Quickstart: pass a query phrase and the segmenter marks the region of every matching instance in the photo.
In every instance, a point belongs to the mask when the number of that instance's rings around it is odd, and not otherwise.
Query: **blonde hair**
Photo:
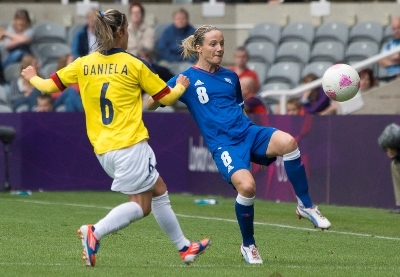
[[[196,30],[193,35],[191,35],[182,41],[182,46],[181,44],[183,58],[197,57],[198,55],[197,51],[196,50],[196,45],[203,45],[204,37],[205,33],[206,33],[212,30],[218,30],[215,26],[211,25],[203,25]]]
[[[104,12],[99,11],[94,13],[95,35],[97,42],[98,47],[94,50],[98,52],[106,51],[114,47],[115,43],[115,34],[119,29],[123,28],[126,21],[126,15],[117,10],[113,9],[110,9]]]

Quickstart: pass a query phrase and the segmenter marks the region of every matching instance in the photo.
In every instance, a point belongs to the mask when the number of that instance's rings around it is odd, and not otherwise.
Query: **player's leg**
[[[305,169],[301,159],[300,152],[296,141],[290,134],[277,130],[272,135],[266,151],[267,157],[283,156],[284,165],[288,178],[292,185],[298,200],[298,205],[296,212],[300,218],[303,217],[308,219],[315,225],[313,226],[323,229],[328,229],[331,225],[330,223],[326,218],[322,216],[317,207],[313,205],[311,198],[308,191],[308,183]]]
[[[162,178],[158,177],[153,191],[152,208],[153,214],[158,224],[161,228],[175,245],[183,261],[187,264],[193,263],[198,256],[203,253],[210,245],[210,240],[207,238],[197,242],[192,242],[185,237],[174,212],[171,206],[166,185]]]
[[[248,169],[240,169],[233,174],[231,178],[232,183],[238,192],[235,205],[235,210],[242,237],[241,253],[247,263],[254,264],[262,264],[263,262],[257,248],[254,237],[254,203],[256,188],[254,178]]]
[[[241,252],[246,262],[253,264],[260,264],[262,261],[257,249],[254,237],[254,201],[256,190],[255,181],[250,171],[250,152],[243,142],[242,147],[236,147],[224,146],[214,152],[213,158],[224,180],[231,184],[238,192],[235,205],[235,212],[242,237]]]
[[[129,201],[114,208],[103,218],[95,224],[84,225],[78,230],[84,249],[83,257],[86,261],[86,266],[94,266],[96,262],[95,254],[97,253],[99,246],[99,241],[106,235],[121,229],[127,226],[132,222],[136,221],[148,215],[151,211],[152,189],[159,175],[155,168],[155,158],[153,152],[146,142],[141,142],[131,147],[109,152],[102,155],[97,156],[102,166],[109,175],[114,179],[111,189],[128,195]]]

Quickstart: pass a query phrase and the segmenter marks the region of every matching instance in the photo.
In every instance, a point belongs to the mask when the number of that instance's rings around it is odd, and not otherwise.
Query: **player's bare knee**
[[[243,196],[249,198],[251,198],[255,196],[256,192],[256,188],[255,183],[245,182],[244,182],[240,184],[239,185],[237,188],[238,193]]]

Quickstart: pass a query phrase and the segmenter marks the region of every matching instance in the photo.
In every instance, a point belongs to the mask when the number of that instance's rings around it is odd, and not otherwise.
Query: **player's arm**
[[[186,89],[190,84],[190,83],[189,79],[185,76],[181,74],[180,74],[176,80],[176,84],[174,88],[171,88],[168,86],[162,91],[152,96],[152,100],[158,102],[163,105],[171,105],[173,104],[182,96]],[[152,102],[151,107],[155,106],[158,104],[153,103]],[[149,104],[149,99],[148,102]],[[147,108],[147,103],[146,106]]]
[[[156,102],[151,96],[147,99],[146,108],[148,110],[156,110],[159,106],[160,108],[160,104],[157,100]]]
[[[21,75],[36,88],[40,91],[44,93],[52,93],[57,92],[60,90],[52,79],[44,79],[38,76],[36,70],[32,66],[28,66],[28,67],[22,70]]]

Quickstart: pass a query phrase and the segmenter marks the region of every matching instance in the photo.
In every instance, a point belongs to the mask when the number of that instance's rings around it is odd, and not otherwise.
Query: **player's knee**
[[[239,194],[245,197],[250,198],[254,197],[256,193],[256,187],[254,182],[243,182],[238,185],[237,188]]]

